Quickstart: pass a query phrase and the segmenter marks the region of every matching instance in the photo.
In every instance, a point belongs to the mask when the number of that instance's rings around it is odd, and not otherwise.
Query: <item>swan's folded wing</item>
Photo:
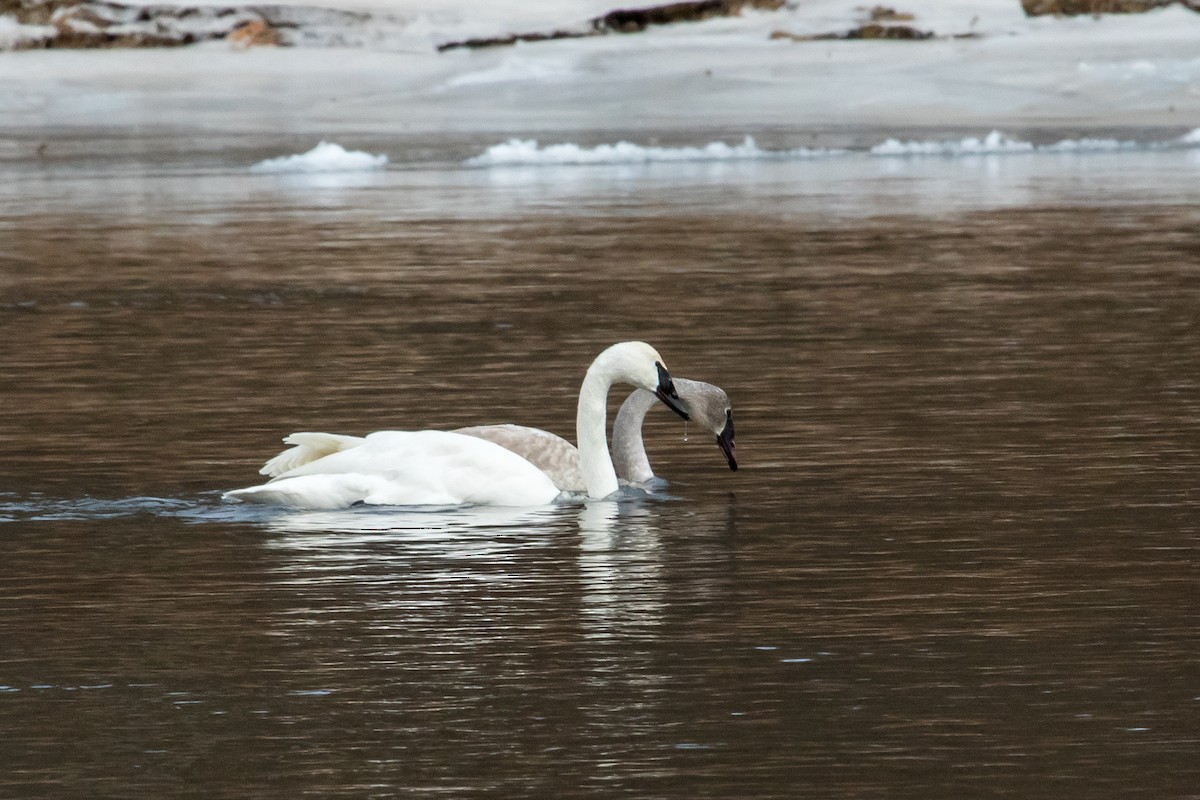
[[[282,441],[293,446],[267,461],[258,473],[273,478],[278,478],[295,469],[334,453],[359,446],[366,440],[362,437],[316,432],[298,432],[285,437]]]
[[[542,429],[510,424],[501,424],[460,428],[453,432],[491,441],[519,455],[543,471],[561,491],[578,492],[586,491],[579,465],[579,456],[577,448],[565,439]]]

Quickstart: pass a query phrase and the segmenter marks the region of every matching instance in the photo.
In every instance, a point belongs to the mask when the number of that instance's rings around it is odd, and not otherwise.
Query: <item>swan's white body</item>
[[[297,433],[284,440],[294,446],[268,461],[260,472],[273,478],[268,483],[225,493],[228,499],[310,509],[341,509],[358,503],[396,505],[443,505],[477,504],[519,506],[542,505],[553,502],[562,493],[551,478],[527,459],[491,441],[454,432],[428,431],[382,431],[363,437],[318,433]],[[609,347],[592,362],[581,386],[577,412],[578,459],[580,474],[589,497],[601,498],[618,491],[619,485],[607,444],[606,430],[607,392],[612,383],[625,382],[652,392],[660,389],[659,367],[663,360],[653,348],[642,342],[624,342]]]
[[[232,499],[310,509],[337,509],[360,503],[376,505],[448,505],[471,504],[521,506],[543,505],[554,501],[560,493],[553,481],[524,458],[493,443],[444,431],[383,431],[360,437],[313,433],[293,434],[284,441],[296,445],[270,461],[264,471],[281,461],[291,465],[266,484],[226,493]]]

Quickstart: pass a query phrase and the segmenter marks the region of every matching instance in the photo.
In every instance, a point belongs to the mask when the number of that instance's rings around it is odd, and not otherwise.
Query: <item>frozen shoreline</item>
[[[946,36],[974,31],[978,38],[942,38],[925,41],[794,41],[769,39],[776,29],[803,35],[845,27],[863,16],[854,0],[820,0],[787,12],[746,11],[741,16],[655,28],[639,33],[436,53],[435,43],[455,37],[534,29],[552,20],[585,20],[611,5],[594,2],[499,4],[472,18],[463,4],[448,3],[439,13],[421,12],[416,2],[371,3],[403,23],[374,47],[233,49],[225,42],[155,50],[30,51],[0,54],[0,160],[24,159],[44,139],[68,140],[76,153],[123,138],[153,140],[172,152],[226,146],[248,137],[263,145],[276,140],[276,155],[299,150],[283,142],[337,141],[349,145],[444,136],[490,145],[509,137],[586,142],[583,132],[611,132],[592,144],[691,130],[686,145],[773,132],[780,147],[869,146],[887,137],[933,139],[1046,130],[1058,138],[1147,138],[1122,132],[1150,129],[1165,139],[1200,127],[1200,16],[1177,6],[1137,16],[1025,19],[1016,0],[949,1],[910,23]]]

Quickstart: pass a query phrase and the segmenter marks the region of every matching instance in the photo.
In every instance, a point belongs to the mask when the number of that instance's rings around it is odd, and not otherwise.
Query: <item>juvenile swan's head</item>
[[[716,435],[717,442],[725,457],[731,470],[737,470],[735,454],[734,429],[731,405],[727,394],[720,388],[711,384],[679,378],[674,381],[682,404],[696,423]]]
[[[589,371],[600,370],[611,382],[624,381],[653,393],[665,404],[685,420],[689,418],[687,410],[680,403],[678,392],[662,358],[654,348],[644,342],[632,341],[612,345],[597,357]]]

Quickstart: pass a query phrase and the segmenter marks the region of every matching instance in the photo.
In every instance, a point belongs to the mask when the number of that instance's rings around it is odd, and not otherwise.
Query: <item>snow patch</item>
[[[536,140],[511,139],[507,142],[489,147],[485,152],[466,161],[467,166],[564,165],[608,164],[638,164],[660,162],[698,162],[813,158],[839,153],[834,150],[800,148],[791,150],[774,151],[760,148],[752,137],[747,136],[741,143],[732,145],[718,141],[699,147],[647,147],[624,141],[587,148],[571,143],[561,143],[541,147]]]
[[[1100,82],[1111,83],[1127,83],[1134,82],[1182,85],[1193,84],[1200,76],[1200,58],[1188,59],[1158,58],[1160,59],[1139,59],[1120,61],[1088,62],[1079,62],[1077,69],[1079,73]]]
[[[0,51],[16,49],[17,47],[29,44],[40,43],[52,38],[58,34],[58,29],[51,25],[22,24],[15,15],[0,15]]]
[[[321,141],[315,148],[305,153],[268,159],[251,166],[251,171],[261,173],[280,173],[347,172],[383,169],[388,161],[387,155],[375,155],[362,151],[348,151],[338,144]]]
[[[446,88],[521,81],[554,82],[563,82],[573,79],[574,70],[571,62],[565,59],[545,58],[527,58],[520,54],[502,59],[498,65],[490,69],[465,73],[454,77],[445,84]]]

